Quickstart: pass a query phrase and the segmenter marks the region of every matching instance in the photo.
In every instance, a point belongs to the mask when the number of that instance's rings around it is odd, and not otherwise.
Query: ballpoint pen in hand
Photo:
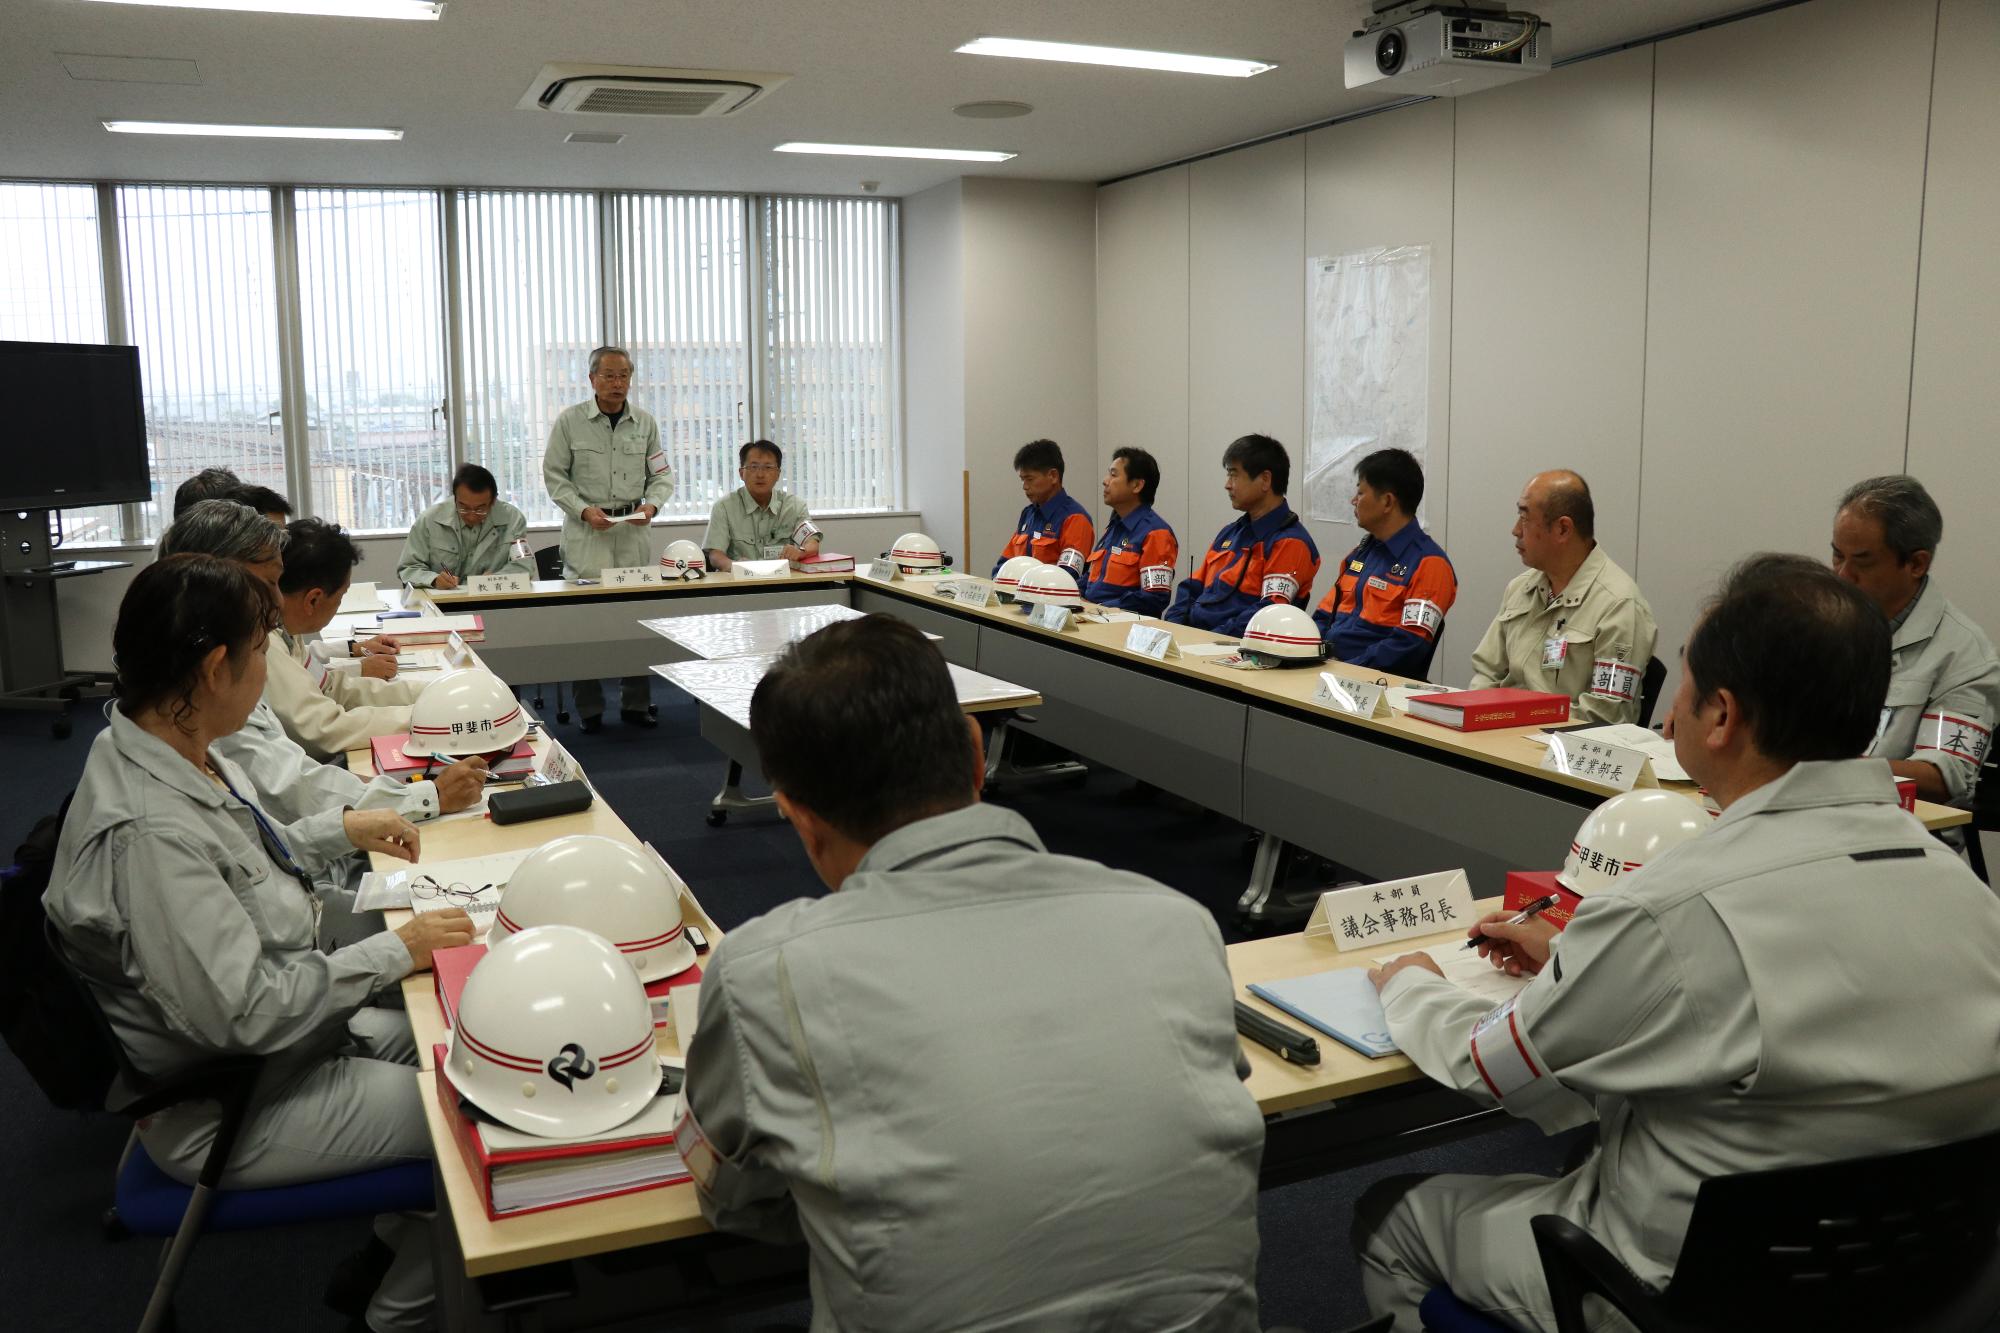
[[[1555,894],[1549,894],[1530,902],[1512,917],[1507,919],[1504,924],[1513,925],[1523,924],[1556,904],[1559,900]],[[1462,948],[1469,949],[1491,941],[1482,934],[1469,939]]]

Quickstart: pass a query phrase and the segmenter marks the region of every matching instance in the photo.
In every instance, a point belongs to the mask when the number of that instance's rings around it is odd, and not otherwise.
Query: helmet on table
[[[1040,567],[1041,563],[1032,556],[1022,555],[1009,558],[1000,565],[993,578],[997,595],[1004,603],[1014,600],[1020,579],[1028,572]]]
[[[696,959],[685,933],[680,888],[658,856],[632,844],[597,835],[578,834],[551,840],[522,860],[507,881],[498,908],[496,938],[504,938],[543,925],[566,925],[585,929],[611,942],[625,957],[644,984],[660,981],[686,970]]]
[[[705,577],[707,570],[706,556],[696,542],[682,538],[667,545],[658,563],[668,579],[698,580]]]
[[[522,707],[509,688],[489,671],[477,667],[449,671],[427,685],[411,706],[409,736],[404,753],[419,759],[436,755],[473,755],[511,750],[527,734],[528,722]]]
[[[1021,576],[1015,595],[1017,602],[1033,604],[1048,604],[1079,609],[1083,604],[1076,580],[1067,570],[1048,564],[1040,564]]]
[[[1713,822],[1708,812],[1688,797],[1655,787],[1624,792],[1602,803],[1585,818],[1571,844],[1557,882],[1581,896],[1611,888],[1675,846],[1700,836]]]
[[[613,945],[585,929],[550,924],[505,937],[474,965],[459,998],[445,1068],[454,1087],[479,1109],[521,1132],[552,1138],[581,1137],[611,1129],[633,1118],[651,1104],[661,1082],[651,1007],[640,979]]]
[[[937,542],[923,532],[910,532],[898,537],[887,555],[895,562],[901,572],[924,572],[943,568],[947,563]]]
[[[1305,610],[1288,604],[1273,604],[1260,609],[1250,619],[1242,636],[1242,647],[1245,652],[1286,665],[1305,665],[1323,662],[1327,656],[1327,646],[1317,624]]]

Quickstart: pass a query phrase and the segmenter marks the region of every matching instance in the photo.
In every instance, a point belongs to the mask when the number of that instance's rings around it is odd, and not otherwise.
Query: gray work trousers
[[[416,1076],[417,1052],[408,1020],[400,1011],[363,1008],[348,1021],[352,1053],[337,1053],[312,1066],[280,1071],[259,1088],[222,1182],[224,1188],[267,1188],[329,1178],[409,1161],[429,1161],[432,1153]],[[428,1214],[375,1218],[375,1233],[395,1256],[369,1304],[366,1322],[378,1333],[432,1328],[435,1296]],[[140,1123],[139,1134],[149,1156],[167,1175],[185,1184],[194,1184],[214,1135],[218,1114],[214,1103],[190,1103],[161,1112]]]
[[[580,718],[600,717],[604,711],[604,695],[602,679],[592,679],[573,682],[573,695],[576,712]],[[651,704],[650,687],[651,677],[646,675],[621,678],[620,712],[644,712]]]

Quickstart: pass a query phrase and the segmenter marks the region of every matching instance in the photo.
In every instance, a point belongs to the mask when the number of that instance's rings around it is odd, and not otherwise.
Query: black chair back
[[[535,551],[536,578],[544,580],[553,580],[562,578],[562,554],[559,542],[542,548]]]
[[[1667,674],[1667,667],[1661,659],[1656,656],[1650,659],[1642,678],[1641,706],[1639,726],[1650,727]]]

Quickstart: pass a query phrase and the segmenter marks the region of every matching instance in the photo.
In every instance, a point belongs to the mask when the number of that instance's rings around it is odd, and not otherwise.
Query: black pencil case
[[[497,824],[508,824],[573,813],[588,809],[593,800],[591,789],[585,781],[573,780],[544,786],[528,787],[515,791],[493,793],[487,800],[491,820]]]

